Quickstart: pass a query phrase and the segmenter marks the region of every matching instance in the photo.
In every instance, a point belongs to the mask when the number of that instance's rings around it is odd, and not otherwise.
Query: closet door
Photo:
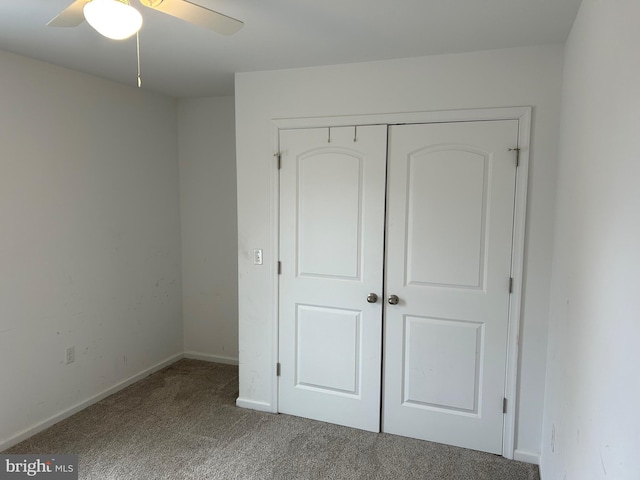
[[[388,217],[387,224],[385,346],[383,431],[392,433],[500,454],[502,450],[504,381],[505,377],[516,165],[514,153],[507,150],[517,145],[518,121],[509,120],[396,126],[390,127],[389,142]]]
[[[387,126],[368,126],[361,127],[284,130],[280,133],[281,168],[280,173],[280,235],[279,360],[281,367],[278,388],[280,412],[373,431],[380,431],[380,409],[382,329],[382,301],[386,151]]]

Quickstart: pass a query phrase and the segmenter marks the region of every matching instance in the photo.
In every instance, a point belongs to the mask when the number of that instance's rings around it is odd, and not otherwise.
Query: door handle
[[[392,295],[394,294],[388,296],[388,303],[391,305],[397,305],[399,302],[399,297],[396,295]]]
[[[370,303],[376,303],[378,299],[378,298],[377,294],[373,293],[370,293],[367,297],[367,302]]]

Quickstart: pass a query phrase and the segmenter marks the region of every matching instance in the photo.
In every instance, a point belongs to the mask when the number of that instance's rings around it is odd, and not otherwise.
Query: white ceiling
[[[233,73],[238,72],[357,62],[565,42],[581,0],[189,0],[245,22],[245,27],[233,36],[223,36],[141,6],[138,0],[129,0],[144,16],[144,25],[140,35],[143,82],[143,88],[176,97],[233,95]],[[70,4],[73,0],[0,0],[0,49],[42,60],[130,85],[136,85],[136,63],[135,38],[123,41],[106,40],[85,23],[75,28],[54,28],[45,26],[48,21]]]

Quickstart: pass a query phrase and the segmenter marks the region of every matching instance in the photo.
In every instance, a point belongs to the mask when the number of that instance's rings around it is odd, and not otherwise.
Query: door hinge
[[[282,265],[281,261],[278,261],[277,268],[277,273],[279,276],[282,272]]]
[[[277,152],[279,153],[275,153],[274,155],[277,159],[277,169],[280,170],[281,168],[281,153]]]
[[[507,398],[505,398],[507,397],[503,398],[503,413],[506,414],[507,412]]]
[[[509,292],[510,294],[513,293],[513,277],[510,277],[509,280]]]
[[[514,147],[516,148],[509,148],[508,151],[515,151],[516,153],[516,167],[520,166],[519,165],[520,148],[518,147]]]
[[[276,365],[276,376],[281,376],[281,365],[282,364],[278,363]]]

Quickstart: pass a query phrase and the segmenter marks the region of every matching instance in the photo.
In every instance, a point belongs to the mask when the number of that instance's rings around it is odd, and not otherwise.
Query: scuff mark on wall
[[[607,472],[602,454],[600,454],[600,460],[603,471],[606,477],[607,473]]]

